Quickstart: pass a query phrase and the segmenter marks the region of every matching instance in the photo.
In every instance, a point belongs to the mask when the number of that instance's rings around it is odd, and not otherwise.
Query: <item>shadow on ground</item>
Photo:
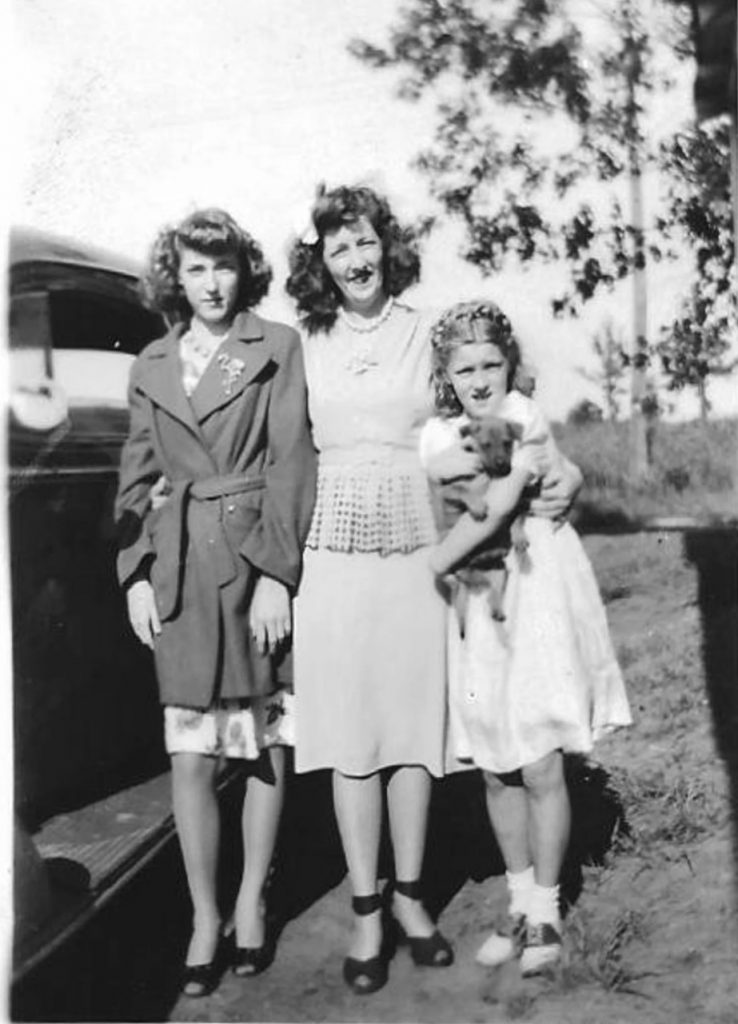
[[[703,664],[716,746],[727,773],[731,806],[736,894],[738,898],[738,531],[726,529],[691,533],[685,536],[684,546],[686,558],[696,566],[698,578],[698,601],[701,620]]]
[[[44,1021],[150,1021],[167,1020],[178,998],[179,972],[189,933],[189,904],[178,849],[174,843],[69,944],[38,969],[12,993],[12,1019]],[[270,902],[280,927],[300,915],[342,880],[346,869],[332,808],[330,772],[318,772],[290,779],[281,835],[272,880]],[[434,788],[423,883],[429,910],[437,916],[469,878],[480,880],[504,870],[486,815],[482,780],[478,772],[468,771],[441,781]],[[567,899],[575,899],[581,887],[581,864],[600,861],[622,819],[621,808],[604,772],[574,757],[566,762],[573,807],[573,835],[565,874]],[[225,795],[222,806],[224,818],[223,909],[232,902],[240,869],[239,812],[243,789],[239,781]],[[381,875],[390,878],[393,870],[387,845],[382,852]]]
[[[471,771],[448,777],[437,784],[431,808],[424,880],[428,909],[437,916],[469,878],[478,881],[504,872],[504,865],[486,814],[483,780],[479,772]],[[620,800],[603,768],[589,763],[585,758],[572,755],[565,758],[566,773],[572,806],[572,834],[562,876],[562,897],[569,905],[578,898],[582,885],[582,865],[601,863],[618,830],[627,828]]]

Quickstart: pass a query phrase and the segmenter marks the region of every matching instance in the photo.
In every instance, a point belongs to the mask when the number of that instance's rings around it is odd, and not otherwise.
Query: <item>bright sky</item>
[[[275,283],[262,311],[291,321],[292,308],[283,291],[286,239],[305,223],[316,182],[372,181],[389,194],[399,216],[415,216],[430,209],[426,183],[407,166],[432,135],[431,107],[407,104],[393,97],[393,76],[368,69],[347,54],[346,42],[357,34],[381,43],[400,5],[394,0],[43,0],[15,0],[12,104],[18,153],[13,219],[142,258],[157,227],[205,204],[227,207],[263,244],[275,268]],[[484,280],[458,257],[459,236],[449,229],[434,237],[425,254],[423,280],[412,299],[437,306],[480,294],[499,299],[519,329],[526,352],[539,371],[539,396],[549,416],[560,417],[584,394],[598,401],[598,392],[573,369],[590,361],[591,334],[610,311],[619,319],[627,308],[627,294],[592,307],[580,321],[553,322],[548,311],[551,271]],[[667,266],[653,290],[652,315],[657,318],[683,284],[682,272]],[[724,404],[728,382],[716,382],[712,397]],[[689,401],[681,407],[690,415],[695,409]]]

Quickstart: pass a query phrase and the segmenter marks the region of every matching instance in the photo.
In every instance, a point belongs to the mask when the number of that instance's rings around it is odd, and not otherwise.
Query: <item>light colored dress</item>
[[[560,748],[568,752],[590,752],[594,741],[610,729],[632,723],[623,679],[612,648],[605,612],[592,568],[576,531],[567,523],[558,525],[542,517],[526,516],[524,528],[529,544],[527,569],[514,551],[507,556],[508,576],[503,599],[504,623],[492,620],[485,588],[470,591],[464,640],[460,638],[456,614],[448,614],[450,727],[452,748],[457,758],[496,773],[511,772]],[[522,439],[514,445],[513,465],[528,469],[534,479],[539,478],[560,458],[548,426],[534,402],[515,391],[506,396],[499,414],[523,427]],[[450,420],[430,419],[421,436],[421,455],[424,463],[457,442],[464,417]]]
[[[422,765],[435,775],[443,774],[446,722],[445,607],[428,565],[428,548],[437,538],[429,485],[418,455],[419,432],[431,413],[429,318],[394,300],[382,325],[372,333],[356,333],[340,317],[331,331],[308,336],[304,343],[310,414],[319,459],[318,497],[304,556],[303,574],[295,604],[294,650],[296,717],[295,765],[298,773],[328,767],[359,777],[393,765]]]

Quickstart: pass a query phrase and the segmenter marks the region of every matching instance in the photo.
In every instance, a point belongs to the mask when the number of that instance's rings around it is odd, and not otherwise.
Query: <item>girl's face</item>
[[[236,254],[208,255],[183,246],[180,252],[178,279],[183,289],[194,318],[209,326],[220,326],[229,325],[233,317],[239,290],[240,276],[238,260]]]
[[[346,309],[368,315],[373,315],[380,310],[385,300],[383,286],[382,263],[383,255],[381,241],[368,218],[362,215],[356,222],[345,225],[325,234],[323,244],[323,258],[325,265],[341,294],[343,304]]]
[[[459,345],[452,351],[447,368],[448,378],[465,413],[471,418],[475,419],[497,414],[500,405],[507,391],[509,367],[508,361],[497,345],[487,342],[470,342]]]

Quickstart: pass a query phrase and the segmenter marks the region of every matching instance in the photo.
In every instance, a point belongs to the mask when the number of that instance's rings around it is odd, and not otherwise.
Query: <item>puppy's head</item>
[[[491,476],[503,476],[510,473],[513,442],[522,436],[522,426],[496,416],[491,416],[471,421],[464,432],[474,440],[485,470]]]

